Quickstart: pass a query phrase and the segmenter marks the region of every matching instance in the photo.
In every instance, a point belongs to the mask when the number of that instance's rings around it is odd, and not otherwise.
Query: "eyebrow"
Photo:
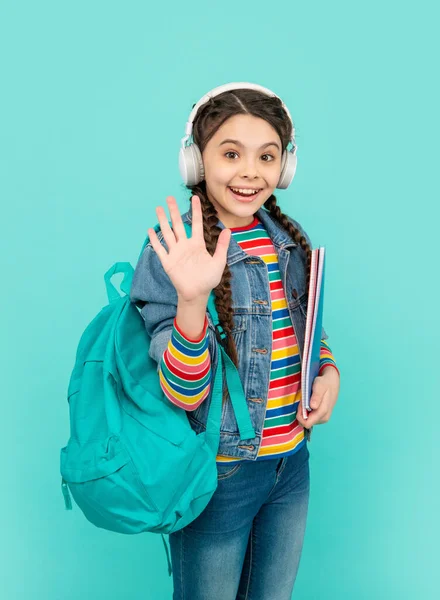
[[[218,145],[220,146],[227,143],[232,143],[237,145],[243,147],[243,145],[240,141],[231,139],[225,139]],[[273,145],[275,146],[280,150],[279,144],[275,142],[269,142],[264,144],[259,148],[262,149],[268,146]]]

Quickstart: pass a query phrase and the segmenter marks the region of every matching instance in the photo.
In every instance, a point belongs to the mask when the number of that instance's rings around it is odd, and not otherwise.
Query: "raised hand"
[[[156,207],[156,211],[163,236],[168,248],[168,252],[161,244],[154,229],[148,228],[150,241],[160,260],[163,267],[176,289],[178,296],[186,302],[190,302],[201,297],[209,297],[210,291],[219,284],[226,264],[227,252],[231,236],[231,230],[226,228],[222,230],[218,238],[216,249],[212,257],[207,250],[203,234],[203,224],[201,204],[198,196],[194,195],[192,199],[192,234],[188,239],[176,201],[173,196],[168,196],[167,201],[172,223],[172,229],[169,224],[164,208],[160,206]]]

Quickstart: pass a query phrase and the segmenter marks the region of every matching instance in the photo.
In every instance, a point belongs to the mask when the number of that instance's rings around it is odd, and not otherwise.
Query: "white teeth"
[[[230,187],[232,191],[241,193],[247,195],[251,195],[255,194],[259,191],[261,191],[258,189],[254,190],[244,189],[234,188]]]

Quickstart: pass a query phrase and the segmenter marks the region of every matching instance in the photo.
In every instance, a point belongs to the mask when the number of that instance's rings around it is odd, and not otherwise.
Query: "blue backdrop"
[[[136,261],[148,227],[156,222],[155,207],[174,194],[183,213],[190,202],[178,173],[178,152],[191,106],[209,89],[230,81],[251,81],[273,89],[287,104],[297,127],[298,171],[290,190],[276,190],[281,207],[304,226],[315,246],[325,245],[327,254],[324,324],[341,373],[340,398],[329,423],[314,427],[311,445],[311,496],[307,533],[294,595],[303,600],[438,599],[437,579],[439,419],[438,380],[435,354],[438,296],[438,154],[437,4],[423,0],[405,5],[395,1],[276,2],[164,3],[97,1],[72,3],[43,0],[0,3],[0,168],[2,289],[0,319],[1,343],[1,410],[0,579],[5,599],[12,600],[158,600],[172,598],[161,538],[150,533],[132,538],[93,528],[77,509],[65,511],[60,487],[59,450],[68,440],[67,386],[80,334],[106,301],[103,273],[116,261]]]

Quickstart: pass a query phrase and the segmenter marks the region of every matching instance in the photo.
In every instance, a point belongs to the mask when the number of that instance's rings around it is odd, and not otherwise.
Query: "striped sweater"
[[[304,428],[296,419],[296,413],[301,401],[301,365],[297,340],[288,309],[275,249],[262,223],[255,215],[253,222],[248,226],[231,228],[231,232],[237,242],[244,251],[251,255],[260,257],[267,265],[271,297],[272,317],[272,351],[270,379],[266,411],[261,443],[257,460],[282,457],[298,451],[305,442]],[[194,411],[209,394],[211,382],[211,361],[208,347],[207,320],[206,315],[203,330],[198,339],[188,338],[174,320],[171,338],[162,358],[158,371],[162,388],[168,399],[176,405],[188,411]],[[325,340],[321,340],[320,364],[319,375],[327,365],[333,367],[338,371],[332,351]],[[217,462],[237,462],[242,459],[217,455]]]

